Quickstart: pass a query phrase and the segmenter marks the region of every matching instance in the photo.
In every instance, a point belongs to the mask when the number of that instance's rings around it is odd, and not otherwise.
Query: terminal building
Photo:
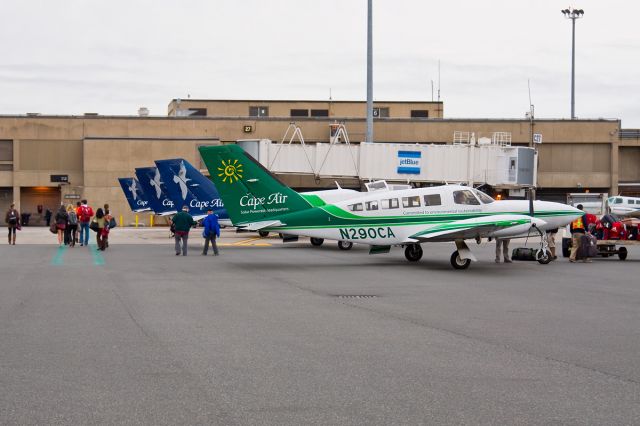
[[[84,197],[95,207],[108,202],[116,216],[123,215],[125,223],[131,223],[133,218],[116,178],[132,176],[136,167],[152,166],[155,159],[182,157],[204,170],[197,151],[198,146],[234,142],[247,139],[281,141],[291,122],[295,122],[304,134],[305,144],[330,142],[332,124],[344,124],[352,144],[364,141],[366,102],[329,101],[219,100],[173,99],[169,104],[167,116],[149,116],[145,108],[141,108],[138,116],[105,116],[95,113],[73,116],[55,116],[30,113],[23,115],[0,115],[0,210],[5,211],[13,200],[21,212],[30,214],[30,225],[41,225],[47,208],[53,211],[62,203],[73,203]],[[583,192],[640,195],[640,129],[622,129],[620,120],[610,119],[551,120],[529,119],[445,119],[443,102],[378,102],[374,103],[374,143],[454,144],[457,135],[472,135],[473,140],[489,139],[496,134],[507,135],[511,146],[534,146],[538,151],[537,198],[564,201],[568,193]],[[358,188],[363,183],[348,177],[330,176],[320,179],[304,175],[287,174],[281,176],[286,183],[298,189],[329,188],[336,179],[344,186]],[[509,197],[509,192],[500,188],[487,188],[488,192]]]

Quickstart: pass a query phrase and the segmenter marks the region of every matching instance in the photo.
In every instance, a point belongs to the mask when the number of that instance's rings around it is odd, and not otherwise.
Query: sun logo
[[[234,160],[229,160],[226,162],[222,159],[222,167],[218,167],[218,176],[221,177],[223,182],[227,182],[232,183],[242,178],[243,174],[243,168],[242,164],[238,163],[238,159]]]

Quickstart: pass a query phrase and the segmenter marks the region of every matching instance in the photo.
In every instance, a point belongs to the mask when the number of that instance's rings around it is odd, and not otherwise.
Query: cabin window
[[[365,203],[366,207],[366,210],[369,211],[377,210],[379,209],[378,202],[379,201],[370,201]]]
[[[353,212],[359,211],[363,211],[363,204],[361,203],[358,203],[350,205],[349,204],[348,209],[351,211],[355,211]]]
[[[392,198],[390,199],[385,199],[381,201],[382,210],[383,209],[395,209],[399,208],[399,203],[397,198]]]
[[[634,200],[628,200],[628,204],[636,204],[636,201]]]
[[[413,196],[409,197],[403,197],[402,199],[403,207],[406,208],[420,207],[420,197],[418,196]]]
[[[438,206],[442,204],[441,202],[441,198],[440,194],[429,194],[424,196],[424,200],[425,206]]]
[[[487,204],[491,203],[495,201],[493,198],[482,192],[478,190],[474,190],[475,195],[479,198],[482,203]]]
[[[459,191],[454,191],[453,194],[455,204],[466,205],[480,205],[480,203],[473,194],[470,190],[461,190]]]

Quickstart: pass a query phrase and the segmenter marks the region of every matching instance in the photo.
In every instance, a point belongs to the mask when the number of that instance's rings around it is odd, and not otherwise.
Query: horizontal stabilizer
[[[272,221],[265,221],[255,222],[244,225],[243,226],[244,229],[251,231],[255,231],[269,227],[278,227],[283,225],[283,223],[278,220],[274,220]]]

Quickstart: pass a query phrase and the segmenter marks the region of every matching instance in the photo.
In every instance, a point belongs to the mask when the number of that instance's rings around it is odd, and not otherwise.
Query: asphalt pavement
[[[364,246],[341,252],[333,241],[314,248],[306,240],[283,246],[277,239],[224,233],[220,256],[200,256],[201,238],[193,231],[189,256],[176,256],[166,230],[115,230],[108,250],[102,254],[91,247],[60,248],[43,231],[29,230],[15,246],[0,245],[0,424],[216,424],[225,425],[564,424],[639,424],[640,412],[640,247],[630,247],[627,261],[600,258],[589,264],[571,264],[564,258],[545,266],[535,262],[493,263],[493,243],[470,246],[480,261],[463,271],[453,270],[449,263],[453,243],[426,244],[423,260],[409,264],[398,247],[387,254],[370,256]]]

